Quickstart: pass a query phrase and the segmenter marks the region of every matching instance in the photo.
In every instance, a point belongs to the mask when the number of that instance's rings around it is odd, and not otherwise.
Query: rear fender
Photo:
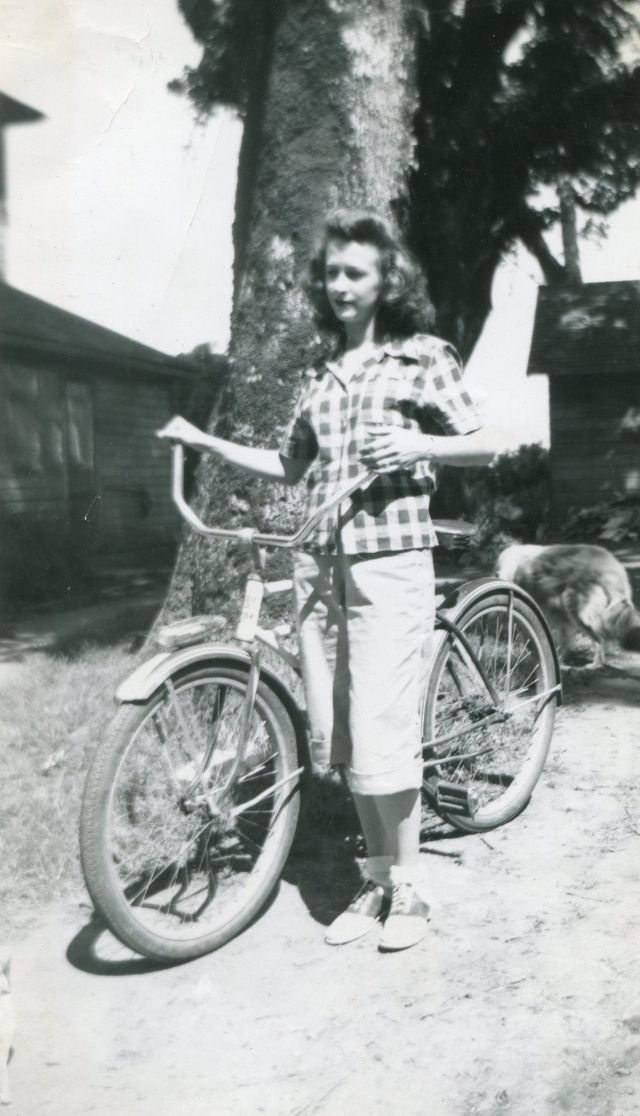
[[[464,583],[450,592],[439,606],[437,612],[443,614],[452,624],[457,624],[464,611],[473,605],[498,593],[510,593],[516,598],[524,602],[532,610],[548,637],[553,656],[555,668],[556,682],[561,681],[560,663],[552,633],[546,617],[537,602],[525,591],[515,583],[490,577],[485,577]],[[441,630],[437,635],[439,641],[446,639],[446,632]],[[561,700],[561,693],[558,699],[559,704]]]

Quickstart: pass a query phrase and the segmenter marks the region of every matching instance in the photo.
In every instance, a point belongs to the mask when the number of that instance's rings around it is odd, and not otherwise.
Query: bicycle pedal
[[[473,805],[471,795],[468,788],[459,784],[438,780],[435,787],[436,809],[448,814],[455,814],[466,817],[471,818],[473,814]]]

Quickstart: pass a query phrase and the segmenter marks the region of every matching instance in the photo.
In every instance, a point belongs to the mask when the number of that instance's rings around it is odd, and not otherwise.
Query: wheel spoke
[[[462,801],[471,803],[469,815],[458,820],[463,827],[487,828],[512,815],[525,803],[542,767],[550,736],[558,687],[552,653],[544,632],[531,610],[511,594],[503,593],[469,608],[468,618],[463,616],[458,622],[473,656],[450,630],[434,662],[425,709],[425,786],[438,785],[438,776],[443,782],[444,802],[455,803],[454,784],[465,790]]]
[[[221,944],[244,926],[276,882],[293,837],[298,808],[297,784],[302,770],[295,761],[295,736],[282,703],[260,682],[248,724],[245,713],[246,672],[199,666],[170,681],[144,708],[124,708],[119,715],[123,728],[115,735],[114,762],[109,770],[107,793],[97,776],[86,794],[85,816],[93,809],[99,821],[83,824],[104,855],[83,857],[88,885],[95,901],[116,934],[132,948],[155,958],[188,958]],[[103,874],[92,865],[105,862]],[[239,737],[246,725],[245,747]],[[114,900],[102,901],[106,890]]]

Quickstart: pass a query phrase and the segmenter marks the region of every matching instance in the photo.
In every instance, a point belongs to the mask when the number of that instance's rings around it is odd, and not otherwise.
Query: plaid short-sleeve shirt
[[[382,344],[348,379],[342,380],[340,367],[332,362],[306,372],[293,417],[279,450],[282,457],[311,463],[306,475],[308,516],[364,469],[359,459],[366,422],[382,422],[433,434],[468,434],[482,426],[471,399],[463,385],[460,361],[453,347],[431,335],[417,335],[409,339]],[[322,519],[304,547],[310,551],[334,552],[338,537],[344,553],[365,554],[436,546],[437,539],[429,514],[430,497],[437,484],[437,469],[426,460],[409,469],[380,475],[363,491],[359,491]]]

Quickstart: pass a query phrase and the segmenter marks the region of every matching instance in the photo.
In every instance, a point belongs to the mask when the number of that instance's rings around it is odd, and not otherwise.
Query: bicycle
[[[244,542],[253,560],[233,641],[217,642],[225,618],[206,616],[178,622],[160,630],[157,639],[161,649],[123,682],[116,693],[120,706],[103,747],[99,747],[88,772],[81,812],[81,859],[87,887],[95,907],[113,934],[131,949],[157,962],[193,960],[227,943],[257,916],[279,879],[295,835],[302,781],[308,762],[301,709],[292,690],[260,656],[266,646],[296,671],[298,657],[285,643],[291,627],[261,628],[259,622],[263,598],[291,590],[291,580],[265,581],[265,551],[270,548],[296,549],[302,545],[319,519],[373,477],[363,474],[328,501],[291,536],[263,534],[251,528],[233,530],[206,526],[186,501],[183,484],[184,451],[173,445],[173,499],[185,520],[204,537]],[[515,584],[484,577],[456,587],[437,610],[433,652],[422,717],[425,803],[459,830],[478,834],[512,820],[526,806],[542,771],[550,745],[556,706],[561,698],[559,662],[547,623],[537,604]],[[460,533],[440,523],[440,532]]]

